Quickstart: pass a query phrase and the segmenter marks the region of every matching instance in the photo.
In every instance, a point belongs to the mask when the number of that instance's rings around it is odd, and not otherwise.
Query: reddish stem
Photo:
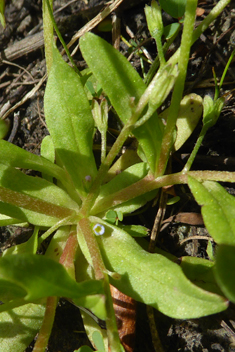
[[[42,325],[38,335],[38,337],[34,347],[33,352],[44,352],[47,346],[51,332],[53,326],[56,308],[58,299],[57,298],[57,297],[52,296],[54,297],[49,297],[47,298],[46,309]]]

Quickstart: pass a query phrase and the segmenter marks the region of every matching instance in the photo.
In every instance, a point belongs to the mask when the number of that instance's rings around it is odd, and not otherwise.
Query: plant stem
[[[192,45],[200,36],[209,26],[220,14],[227,5],[229,4],[231,0],[220,0],[217,4],[211,11],[207,16],[201,23],[193,32]],[[180,51],[181,50],[180,47],[168,61],[168,63],[170,63],[173,65],[175,65],[178,61],[181,54]]]
[[[69,236],[67,240],[66,244],[59,261],[65,268],[68,273],[72,279],[76,281],[75,272],[75,268],[74,264],[78,247],[78,244],[77,235],[75,231],[72,231]]]
[[[144,79],[144,83],[148,86],[153,78],[160,64],[159,56],[157,56],[154,60],[154,61],[151,66]],[[164,43],[163,48],[163,55],[165,55],[165,54],[179,33],[181,29],[180,25],[178,29],[173,36]]]
[[[46,310],[41,328],[38,335],[33,351],[34,352],[44,352],[47,346],[51,332],[53,326],[56,308],[58,300],[58,298],[56,297],[48,297],[47,300],[46,306]]]
[[[118,153],[129,134],[133,130],[133,125],[140,115],[135,114],[135,116],[132,116],[129,124],[127,123],[124,127],[116,141],[112,147],[104,162],[101,166],[91,188],[89,193],[82,206],[81,211],[82,214],[88,214],[94,202],[99,190],[99,188],[112,162]],[[203,21],[193,33],[191,40],[191,43],[185,43],[185,47],[190,49],[191,44],[196,41],[201,34],[209,25],[221,12],[225,6],[227,6],[230,0],[221,0],[212,10],[211,12]],[[169,154],[169,149],[173,142],[172,133],[172,129],[174,132],[175,121],[177,114],[172,109],[172,119],[168,126],[167,133],[165,137],[165,141],[170,144],[163,147],[161,162],[158,169],[159,174],[162,174],[164,172]],[[195,13],[193,14],[192,8],[195,12],[196,1],[193,0],[188,1],[189,5],[191,11],[188,12],[188,22],[192,20],[193,23],[189,23],[188,26],[192,32],[194,23]],[[181,56],[180,53],[181,48],[168,60],[168,64],[175,65]],[[178,101],[181,94],[182,97],[182,92],[175,95],[175,105]],[[178,85],[182,87],[182,85],[179,81]],[[186,32],[185,36],[191,34]]]
[[[198,151],[204,138],[206,133],[208,129],[208,127],[204,125],[203,125],[202,129],[196,143],[190,156],[182,171],[182,173],[185,173],[189,171],[195,158]]]
[[[135,114],[133,114],[129,121],[123,128],[115,142],[111,148],[106,158],[102,164],[101,165],[96,177],[86,198],[83,203],[81,210],[81,214],[84,216],[87,216],[94,202],[99,190],[99,188],[111,165],[113,161],[118,154],[121,148],[125,141],[128,137],[134,126],[135,121],[138,119],[139,115]]]
[[[107,315],[106,322],[107,334],[109,343],[109,347],[112,352],[124,352],[124,350],[122,346],[121,345],[118,331],[117,326],[116,320],[111,293],[110,290],[109,278],[107,274],[105,272],[104,277],[104,287],[106,298],[106,305]]]
[[[231,54],[224,70],[219,84],[219,90],[220,90],[222,86],[226,75],[229,67],[232,61],[235,54],[235,49],[234,49]],[[219,97],[217,96],[215,96],[214,99],[215,100]]]
[[[164,134],[162,142],[162,145],[159,159],[158,168],[155,173],[155,176],[164,174],[167,163],[174,141],[176,120],[178,116],[179,109],[181,100],[183,95],[184,85],[186,77],[188,63],[191,45],[196,12],[197,2],[196,0],[188,0],[186,5],[184,27],[182,35],[182,39],[180,49],[181,54],[178,63],[178,76],[176,80],[168,116]]]
[[[101,166],[91,188],[89,193],[87,197],[84,201],[83,205],[81,209],[81,214],[86,215],[88,214],[94,202],[99,190],[99,188],[111,164],[121,148],[124,142],[133,128],[133,125],[140,115],[135,114],[135,115],[131,117],[130,122],[126,124],[111,149],[104,162]],[[205,18],[201,24],[193,33],[190,43],[184,43],[185,47],[190,49],[191,44],[196,41],[201,34],[209,25],[220,13],[223,9],[231,0],[221,0],[212,10],[210,14]],[[173,143],[172,133],[175,127],[175,119],[177,118],[178,108],[176,114],[172,109],[171,116],[171,122],[169,122],[167,131],[164,139],[167,143],[163,148],[161,158],[161,163],[159,164],[158,171],[160,175],[164,172],[169,154],[169,149]],[[193,29],[195,14],[195,10],[196,2],[197,1],[193,0],[188,1],[190,10],[187,16],[188,17],[187,22],[193,21],[188,24],[188,29],[184,35],[188,40],[188,35],[192,36],[191,35]],[[180,51],[182,48],[182,44],[180,49],[178,49],[176,53],[168,60],[168,64],[175,65],[179,59],[180,55]],[[180,96],[182,97],[182,91],[178,93],[175,93],[175,100],[174,104],[177,104]],[[178,84],[182,90],[183,85],[179,82]],[[190,27],[191,33],[188,32]],[[183,77],[183,71],[182,74]]]
[[[89,251],[92,260],[92,264],[94,271],[96,280],[104,279],[104,274],[106,270],[100,251],[99,247],[94,234],[91,228],[91,226],[90,222],[88,218],[84,217],[85,218],[80,219],[78,225],[83,235]]]
[[[220,0],[217,4],[210,12],[207,16],[200,24],[195,30],[193,34],[193,44],[200,36],[209,26],[221,13],[225,7],[229,4],[231,0]]]
[[[46,0],[43,0],[43,7],[42,5],[43,13],[43,25],[44,35],[45,53],[47,69],[47,73],[49,74],[52,65],[53,59],[52,47],[53,37],[53,25],[51,20],[49,11]],[[49,2],[50,8],[53,8],[53,0],[48,0]]]
[[[187,174],[195,178],[200,181],[210,180],[212,181],[231,182],[235,182],[235,172],[221,171],[191,171],[183,174],[182,172],[158,177],[155,180],[152,175],[148,175],[141,180],[125,188],[106,197],[95,204],[91,210],[91,215],[96,215],[105,211],[113,207],[135,198],[162,187],[171,185],[180,184],[187,184]]]
[[[106,312],[107,314],[106,323],[109,345],[112,352],[124,352],[120,343],[114,310],[110,290],[108,273],[107,275],[106,271],[107,271],[103,262],[99,247],[94,234],[91,228],[91,224],[88,218],[82,218],[79,222],[78,226],[82,232],[88,248],[92,261],[93,268],[95,273],[95,279],[99,280],[103,279],[104,286],[105,300]]]
[[[160,32],[157,32],[154,36],[154,38],[156,42],[158,53],[159,60],[160,64],[160,70],[161,68],[161,67],[165,65],[166,61],[164,55],[164,54],[161,38],[162,36]]]
[[[106,156],[106,147],[107,143],[106,132],[107,134],[106,130],[104,131],[100,131],[101,135],[101,163],[104,163]]]
[[[49,2],[49,0],[45,0],[47,5],[47,11],[48,11],[50,16],[50,20],[62,45],[63,45],[64,50],[66,53],[69,59],[72,64],[74,69],[79,76],[81,77],[81,73],[80,72],[76,66],[70,53],[62,36],[61,35],[57,25],[54,19],[52,8],[52,7]]]

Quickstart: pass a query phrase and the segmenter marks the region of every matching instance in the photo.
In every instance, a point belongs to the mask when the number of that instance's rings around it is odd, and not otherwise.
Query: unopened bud
[[[145,6],[145,12],[148,28],[150,33],[153,38],[155,38],[156,34],[158,37],[159,35],[162,36],[163,32],[163,25],[162,18],[161,9],[155,0],[154,0],[151,2],[151,6]]]

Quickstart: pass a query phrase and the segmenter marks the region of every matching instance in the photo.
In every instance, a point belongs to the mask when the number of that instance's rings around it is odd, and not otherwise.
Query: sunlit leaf
[[[204,222],[206,227],[210,234],[213,238],[218,244],[222,244],[235,245],[235,197],[227,193],[225,189],[219,184],[215,182],[211,181],[205,181],[201,183],[192,177],[188,177],[188,183],[191,190],[198,204],[202,206],[201,210]]]
[[[166,39],[169,39],[174,36],[177,31],[179,30],[180,24],[178,23],[173,23],[168,25],[164,28],[164,29],[163,33]]]
[[[219,245],[216,251],[216,258],[215,269],[214,271],[216,279],[221,289],[225,295],[231,302],[235,303],[235,278],[234,274],[235,270],[235,246],[223,245]]]
[[[148,168],[146,163],[139,163],[134,165],[133,165],[125,170],[119,174],[109,182],[100,188],[100,192],[91,211],[91,214],[94,215],[98,213],[101,214],[105,211],[108,210],[105,204],[106,199],[107,201],[107,196],[112,196],[112,194],[138,181],[146,176],[148,172]],[[144,205],[148,201],[154,197],[157,191],[153,191],[126,202],[120,205],[114,207],[115,212],[120,211],[124,214],[132,212],[137,209]]]
[[[91,347],[87,346],[83,346],[77,350],[73,351],[76,352],[93,352],[93,348],[92,350]],[[97,352],[99,352],[98,350]]]
[[[55,149],[57,163],[64,165],[72,179],[76,190],[81,197],[85,196],[90,186],[89,182],[87,182],[87,176],[92,180],[96,174],[96,166],[92,149],[92,143],[94,123],[89,103],[79,76],[75,72],[62,58],[57,49],[53,47],[53,64],[51,68],[45,93],[44,104],[46,121]]]
[[[102,222],[105,227],[105,232],[103,236],[97,237],[105,263],[108,269],[121,275],[121,279],[117,280],[110,278],[112,284],[116,286],[121,291],[137,300],[154,307],[163,313],[173,318],[182,319],[195,318],[215,313],[223,310],[227,308],[227,302],[223,297],[203,290],[192,283],[187,279],[179,265],[159,254],[151,254],[145,251],[136,243],[134,239],[125,232],[113,225]]]
[[[183,16],[185,11],[186,3],[187,0],[159,0],[161,6],[163,10],[173,17],[175,18],[179,18]]]
[[[42,172],[63,181],[64,177],[66,180],[66,174],[63,169],[44,158],[37,155],[31,153],[23,149],[4,140],[0,140],[0,151],[1,149],[0,158],[0,163],[9,166],[26,169],[31,169]]]
[[[215,280],[214,269],[215,263],[211,261],[202,258],[186,256],[181,258],[181,263],[180,265],[184,273],[187,277],[191,281],[198,286],[205,290],[221,295],[223,295],[222,291],[219,288],[216,279]]]
[[[78,205],[71,199],[65,191],[53,184],[41,178],[29,176],[16,169],[0,164],[0,212],[8,216],[22,220],[22,222],[29,222],[36,225],[43,226],[49,226],[55,224],[59,220],[75,213],[75,209],[78,209]]]
[[[30,303],[25,305],[21,307],[18,307],[9,311],[0,313],[0,351],[15,352],[24,352],[25,350],[34,338],[41,326],[45,310],[44,306],[40,304],[34,304]]]
[[[108,352],[108,343],[107,332],[104,328],[103,330],[88,313],[81,310],[81,314],[86,333],[89,339],[92,343],[94,346],[95,342],[93,339],[93,333],[95,332],[99,332],[102,337],[103,341],[102,341],[105,346],[106,347],[102,348],[103,351]]]
[[[215,261],[214,274],[217,282],[220,288],[228,299],[235,303],[235,279],[234,275],[235,267],[235,197],[227,193],[225,189],[222,186],[215,182],[207,181],[201,183],[189,176],[188,181],[191,190],[196,200],[202,207],[202,213],[204,222],[210,234],[218,244],[215,255]]]
[[[188,95],[183,98],[180,104],[180,108],[178,116],[176,123],[177,131],[177,136],[174,145],[175,150],[178,150],[182,146],[192,133],[197,125],[200,118],[202,114],[202,99],[200,96],[193,93]],[[160,117],[166,120],[169,112],[169,108],[164,111],[164,112],[160,114]]]
[[[55,162],[55,151],[52,139],[51,140],[51,136],[47,135],[47,136],[43,138],[41,145],[40,152],[41,156],[53,163]],[[44,173],[43,172],[42,177],[51,182],[53,182],[53,178]]]
[[[137,104],[144,92],[146,87],[143,81],[137,72],[123,55],[101,38],[91,33],[86,33],[80,40],[80,47],[83,55],[89,67],[101,85],[104,91],[108,96],[113,106],[123,123],[126,123],[132,115],[133,111],[132,103],[134,98],[134,104]],[[158,118],[157,114],[154,114],[145,124],[133,131],[134,135],[138,140],[143,151],[146,157],[151,170],[155,171],[155,165],[157,161],[162,135],[161,122]],[[96,48],[96,53],[94,56],[94,48]]]
[[[16,224],[20,224],[22,221],[19,219],[14,218],[3,214],[0,214],[0,226],[4,226]]]
[[[73,298],[77,300],[82,307],[87,302],[88,308],[92,308],[92,305],[96,306],[99,302],[100,298],[98,294],[103,293],[103,287],[101,281],[90,280],[78,283],[71,278],[64,267],[60,264],[44,256],[29,254],[17,254],[15,255],[7,256],[0,258],[0,281],[3,297],[0,296],[0,299],[6,302],[12,299],[12,290],[7,286],[10,285],[15,287],[14,294],[16,297],[17,289],[19,290],[18,298],[24,298],[24,303],[31,301],[37,300],[44,297],[53,296],[61,296],[69,298]],[[90,302],[85,296],[96,295],[92,297]],[[0,305],[0,311],[4,311],[4,305]],[[6,298],[9,294],[9,299]],[[4,287],[5,289],[3,294]]]

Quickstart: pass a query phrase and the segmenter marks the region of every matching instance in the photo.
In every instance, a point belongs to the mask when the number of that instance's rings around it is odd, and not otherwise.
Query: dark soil
[[[1,50],[0,73],[0,109],[2,116],[17,103],[36,85],[46,72],[42,40],[40,43],[42,25],[41,0],[13,0],[6,4],[6,27],[4,31],[0,26],[0,46]],[[158,312],[154,311],[156,327],[151,337],[148,316],[144,305],[138,304],[136,342],[134,352],[153,352],[157,331],[165,352],[230,352],[235,351],[235,309],[232,303],[225,312],[204,318],[184,321],[169,318]],[[203,97],[207,94],[214,95],[214,88],[212,67],[220,78],[235,44],[235,15],[233,0],[216,21],[193,46],[189,65],[186,91],[198,93]],[[222,87],[224,93],[231,92],[217,124],[209,130],[193,166],[196,169],[227,170],[235,171],[235,113],[233,92],[235,79],[234,60],[227,74],[226,84]],[[163,226],[159,236],[157,245],[177,256],[190,255],[206,258],[207,240],[192,240],[180,245],[181,240],[193,235],[207,235],[202,222],[195,221],[194,214],[201,212],[184,185],[175,189],[176,193],[181,196],[181,201],[167,210],[165,218],[186,212],[190,213],[183,221],[175,219]],[[45,83],[43,83],[37,93],[24,103],[14,108],[7,118],[11,127],[7,138],[10,142],[39,155],[41,141],[48,132],[44,121],[43,108],[43,99]],[[48,348],[48,352],[72,352],[88,342],[81,319],[79,310],[67,301],[61,300],[58,306],[55,322]],[[66,42],[85,24],[103,9],[105,1],[92,0],[75,1],[65,8],[66,0],[57,0],[54,5],[57,22]],[[129,42],[131,31],[137,44],[144,39],[146,49],[152,58],[156,58],[156,48],[148,33],[144,13],[144,6],[151,2],[143,0],[125,0],[115,13],[121,21],[121,33]],[[172,167],[174,171],[180,170],[191,150],[200,131],[200,125],[190,139],[172,159]],[[14,235],[10,235],[9,228],[2,228],[0,238],[3,248],[16,244],[22,237],[27,238],[27,233],[19,234],[19,228]],[[138,217],[138,221],[151,229],[158,208],[150,206],[147,212]],[[197,5],[202,11],[197,18],[199,24],[217,2],[212,0],[202,1]],[[74,58],[79,69],[85,68],[85,64],[78,51]],[[130,60],[141,74],[139,55],[134,54]],[[21,49],[24,45],[23,39],[31,36],[32,42],[22,55]],[[101,33],[96,27],[94,31],[109,41],[113,40],[110,33]],[[127,46],[121,41],[120,50],[128,57]],[[167,25],[174,20],[164,13],[164,24]],[[235,193],[233,185],[229,184],[228,189],[231,194]],[[177,48],[177,43],[170,48],[169,55]],[[32,351],[33,343],[27,348],[26,352]],[[144,63],[146,73],[150,64]]]

